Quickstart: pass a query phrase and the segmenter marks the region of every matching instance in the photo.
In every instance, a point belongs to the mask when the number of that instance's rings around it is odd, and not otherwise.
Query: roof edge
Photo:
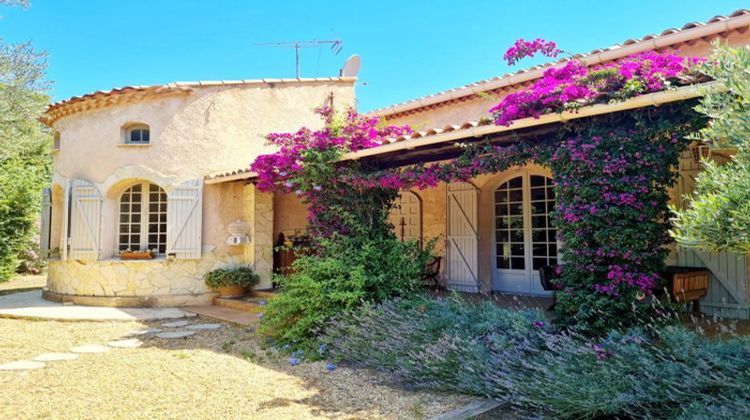
[[[687,23],[681,30],[673,29],[667,29],[658,36],[645,36],[639,41],[628,40],[622,44],[607,48],[595,50],[586,54],[578,54],[572,58],[584,61],[587,66],[591,66],[611,61],[642,52],[667,47],[678,43],[685,42],[728,31],[750,26],[750,10],[741,9],[734,12],[727,17],[716,16],[705,24]],[[387,117],[392,115],[415,110],[438,104],[459,98],[475,95],[476,93],[490,91],[534,80],[540,78],[545,70],[550,67],[571,60],[565,59],[493,78],[476,82],[434,94],[420,97],[400,103],[370,111],[369,114],[381,117]]]

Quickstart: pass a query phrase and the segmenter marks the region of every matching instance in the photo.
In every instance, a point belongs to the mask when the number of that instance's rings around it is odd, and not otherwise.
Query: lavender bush
[[[331,357],[359,366],[389,372],[400,382],[413,387],[451,391],[511,400],[514,404],[542,415],[571,418],[588,417],[737,418],[750,415],[750,338],[714,340],[677,326],[630,330],[624,333],[613,331],[604,338],[594,339],[568,331],[564,332],[551,330],[538,312],[501,309],[490,303],[474,305],[452,298],[443,300],[392,301],[346,313],[332,321],[323,339]]]

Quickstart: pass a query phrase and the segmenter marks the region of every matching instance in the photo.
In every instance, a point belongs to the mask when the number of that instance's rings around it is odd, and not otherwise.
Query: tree
[[[44,93],[47,86],[43,79],[46,66],[45,55],[34,50],[30,43],[10,44],[0,42],[0,282],[10,279],[18,264],[17,254],[28,246],[29,238],[33,234],[38,215],[41,189],[49,180],[51,169],[49,154],[50,136],[39,120],[49,99]],[[27,5],[26,1],[0,1],[0,4]]]
[[[676,210],[671,233],[680,246],[712,252],[726,251],[743,254],[750,252],[750,47],[731,47],[724,45],[717,45],[715,52],[701,67],[701,71],[726,86],[725,92],[710,91],[705,94],[696,110],[709,118],[710,122],[699,134],[699,139],[716,148],[730,148],[738,151],[729,163],[721,165],[705,160],[705,170],[696,178],[696,190],[689,198],[684,210]]]

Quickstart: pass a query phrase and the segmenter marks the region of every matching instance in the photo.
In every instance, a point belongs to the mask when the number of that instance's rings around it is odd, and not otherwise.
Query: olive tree
[[[710,91],[705,94],[695,109],[710,119],[709,124],[699,132],[700,139],[713,147],[733,149],[737,151],[731,161],[723,165],[705,160],[705,169],[696,178],[696,190],[689,198],[684,210],[676,210],[671,234],[681,246],[712,252],[728,251],[743,254],[750,252],[750,47],[731,47],[718,44],[715,52],[701,67],[702,72],[725,85],[726,91]]]

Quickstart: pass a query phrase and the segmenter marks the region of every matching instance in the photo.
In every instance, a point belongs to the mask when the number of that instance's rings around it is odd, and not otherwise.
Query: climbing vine
[[[259,157],[251,168],[259,174],[258,187],[264,190],[280,190],[297,194],[308,206],[312,235],[325,238],[340,236],[387,236],[390,229],[386,221],[389,210],[400,189],[423,189],[450,182],[465,181],[482,174],[495,173],[532,162],[550,166],[554,176],[557,207],[553,216],[563,244],[556,310],[560,323],[580,325],[595,332],[618,325],[630,325],[659,314],[652,297],[658,288],[668,241],[668,187],[674,184],[679,153],[687,146],[687,134],[697,129],[702,122],[691,109],[692,104],[684,103],[653,109],[630,111],[570,123],[548,137],[522,139],[507,145],[484,143],[465,145],[462,155],[448,162],[415,165],[399,169],[379,170],[341,159],[344,153],[382,145],[391,137],[410,133],[409,127],[380,126],[376,118],[359,115],[351,110],[340,116],[327,107],[318,110],[327,123],[323,129],[269,135],[269,141],[280,149],[277,153]],[[619,63],[591,70],[574,60],[548,70],[530,89],[509,95],[491,110],[497,124],[508,125],[517,118],[532,117],[596,103],[607,102],[663,89],[685,80],[691,64],[699,60],[649,52],[628,58]],[[537,51],[554,56],[557,46],[537,40],[535,44],[517,46],[516,54],[523,58]]]

